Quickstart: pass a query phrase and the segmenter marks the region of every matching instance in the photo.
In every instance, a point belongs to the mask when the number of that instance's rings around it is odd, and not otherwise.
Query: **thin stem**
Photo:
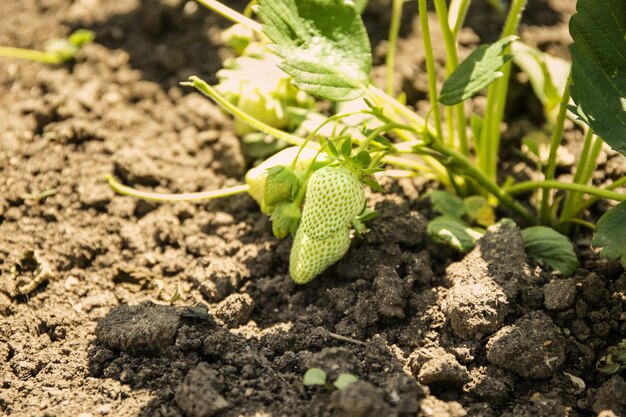
[[[528,210],[500,187],[483,172],[479,169],[464,155],[457,152],[438,142],[432,142],[431,148],[450,158],[448,162],[444,165],[448,166],[457,165],[460,170],[473,179],[505,206],[520,216],[530,224],[534,224],[535,220],[530,214]]]
[[[34,61],[49,64],[59,64],[64,62],[63,58],[60,54],[43,51],[32,50],[28,49],[11,47],[4,47],[0,46],[0,56],[19,59]]]
[[[578,206],[574,212],[572,217],[576,218],[581,215],[584,211],[601,199],[602,198],[597,196],[593,196]],[[622,177],[611,184],[604,188],[604,190],[613,190],[623,185],[626,185],[626,177]]]
[[[438,99],[436,80],[435,62],[431,37],[429,27],[426,0],[418,0],[419,15],[421,30],[425,53],[430,100],[435,126],[435,130],[439,138],[443,138],[440,110]]]
[[[241,24],[251,29],[260,34],[263,34],[262,25],[249,18],[222,4],[216,0],[196,0],[197,2],[210,9],[229,20],[235,23]]]
[[[436,12],[442,32],[446,54],[446,71],[448,76],[456,69],[459,64],[455,36],[449,24],[449,19],[447,6],[445,0],[435,0],[435,4]],[[450,119],[448,122],[450,136],[448,140],[452,147],[454,146],[455,132],[458,136],[459,148],[464,155],[469,155],[469,149],[466,130],[466,123],[463,102],[451,107],[446,107],[446,114]],[[456,132],[454,129],[452,119],[456,118]]]
[[[196,201],[220,198],[234,195],[244,193],[249,191],[249,185],[240,185],[216,190],[193,193],[169,194],[143,191],[124,185],[116,180],[112,175],[106,175],[106,179],[110,187],[119,194],[132,196],[146,200],[164,202]]]
[[[626,194],[612,191],[605,189],[600,189],[588,185],[562,182],[554,180],[546,180],[542,181],[529,181],[516,184],[506,189],[509,195],[515,195],[535,190],[540,188],[547,189],[552,188],[577,192],[593,195],[602,198],[620,201],[626,201]]]
[[[597,163],[597,159],[602,148],[603,143],[602,139],[589,133],[593,131],[589,128],[588,135],[592,143],[591,148],[588,153],[588,157],[584,163],[579,163],[574,179],[574,183],[586,185],[591,179]],[[561,219],[569,218],[572,217],[575,207],[579,205],[582,197],[579,193],[571,193],[567,196],[561,216]]]
[[[455,39],[456,39],[461,28],[465,20],[466,14],[472,0],[452,0],[450,3],[448,23],[451,28]]]
[[[509,80],[511,69],[511,63],[507,62],[500,71],[504,74],[492,84],[488,89],[487,102],[487,107],[485,117],[485,124],[483,130],[483,138],[481,138],[485,154],[484,168],[492,180],[496,181],[497,167],[497,160],[499,152],[500,138],[500,125],[503,119]],[[512,4],[502,33],[501,38],[516,34],[521,15],[527,0],[514,0]],[[511,50],[509,45],[505,51]]]
[[[553,180],[554,178],[556,167],[556,157],[558,148],[562,140],[565,120],[567,115],[567,105],[570,99],[569,86],[571,83],[571,73],[567,81],[562,98],[561,103],[554,128],[551,138],[549,155],[545,175],[545,180]],[[540,214],[541,224],[548,224],[549,210],[549,203],[551,199],[551,190],[547,189],[543,189],[541,201]]]
[[[205,95],[213,100],[231,114],[237,117],[254,128],[265,133],[275,137],[295,146],[302,146],[305,142],[305,140],[297,136],[288,133],[270,126],[244,112],[231,103],[206,82],[196,76],[189,77],[190,81],[181,83],[181,85],[188,86],[192,86]],[[318,149],[319,144],[312,142],[307,145]]]
[[[392,14],[388,40],[388,48],[386,60],[386,93],[393,96],[394,92],[395,57],[396,53],[397,43],[402,15],[402,9],[404,0],[392,0]]]

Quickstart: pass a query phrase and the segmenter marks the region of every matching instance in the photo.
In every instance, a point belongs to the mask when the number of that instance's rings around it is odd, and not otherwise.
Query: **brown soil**
[[[348,256],[309,285],[298,287],[289,280],[287,269],[290,242],[273,239],[269,222],[247,195],[201,204],[153,204],[114,194],[104,183],[103,174],[112,173],[130,185],[171,192],[208,190],[240,182],[246,166],[229,120],[209,101],[176,85],[192,73],[211,79],[221,62],[215,35],[224,21],[183,1],[26,0],[0,2],[0,45],[42,48],[48,38],[65,36],[77,26],[95,29],[98,41],[84,48],[73,65],[55,67],[0,58],[0,412],[12,416],[411,416],[591,416],[605,409],[626,416],[626,384],[623,377],[598,374],[594,364],[608,346],[626,336],[626,275],[620,265],[601,260],[588,250],[588,236],[579,237],[582,266],[571,279],[563,279],[544,271],[525,257],[519,229],[505,226],[491,230],[466,258],[431,242],[425,233],[427,211],[417,199],[424,186],[417,181],[385,181],[385,195],[371,195],[370,204],[380,212],[364,240],[354,242]],[[566,57],[567,21],[573,10],[574,0],[533,0],[520,31],[526,42]],[[412,102],[423,99],[427,90],[414,6],[409,5],[399,52],[398,80]],[[472,12],[461,36],[464,54],[480,41],[490,41],[502,20],[487,8]],[[323,367],[331,380],[344,371],[360,379],[342,392],[302,386],[302,374],[311,367]],[[373,32],[377,63],[382,61],[389,15],[382,0],[364,15]],[[48,279],[27,295],[20,294],[31,282],[34,261],[27,252],[36,251],[36,260],[49,268]],[[623,161],[608,154],[602,162],[606,172],[596,182],[623,172]],[[32,197],[48,190],[57,190],[41,200]],[[572,127],[570,140],[580,137]]]

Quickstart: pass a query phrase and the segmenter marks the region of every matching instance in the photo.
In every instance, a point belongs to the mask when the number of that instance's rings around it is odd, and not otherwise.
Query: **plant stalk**
[[[247,17],[224,5],[216,0],[195,0],[200,4],[210,9],[216,13],[233,22],[241,24],[247,27],[264,36],[262,29],[262,25],[255,21]]]
[[[249,191],[249,185],[241,185],[215,190],[203,192],[191,193],[172,194],[151,192],[143,191],[124,185],[116,180],[112,175],[106,175],[106,179],[110,187],[119,194],[131,196],[151,201],[168,202],[195,201],[213,199],[226,197],[247,192]]]
[[[570,97],[569,88],[572,80],[570,75],[567,81],[562,98],[561,103],[554,128],[551,138],[549,155],[545,175],[545,180],[553,180],[555,175],[557,150],[562,140],[564,125],[567,114],[567,105],[569,102]],[[547,224],[549,220],[549,204],[552,194],[550,189],[543,189],[540,210],[540,218],[542,224]]]
[[[483,130],[483,136],[480,142],[482,145],[482,157],[481,165],[489,177],[496,182],[497,172],[497,161],[499,152],[500,138],[500,125],[503,119],[509,80],[511,69],[511,62],[507,62],[500,71],[504,74],[489,87],[487,97],[487,104],[485,114],[485,122]],[[522,12],[526,4],[526,0],[513,0],[504,28],[500,38],[516,34],[521,17]],[[510,52],[510,46],[505,50]]]
[[[388,48],[386,60],[386,93],[392,97],[394,94],[394,84],[395,64],[395,60],[398,36],[399,36],[400,25],[402,16],[402,9],[404,0],[392,0],[392,15],[388,38]]]
[[[431,104],[437,137],[443,138],[443,134],[442,127],[440,109],[438,98],[436,79],[435,61],[434,56],[433,49],[428,20],[426,0],[418,0],[419,15],[421,30],[425,53],[430,100]]]
[[[626,201],[626,194],[621,193],[604,189],[600,189],[588,185],[562,182],[554,180],[545,180],[543,181],[528,181],[519,183],[507,188],[508,194],[513,195],[519,194],[535,190],[539,188],[547,189],[551,188],[565,190],[592,195],[597,197],[619,201]]]
[[[60,64],[64,62],[63,57],[59,54],[44,51],[40,51],[21,48],[7,47],[0,46],[0,56],[19,59],[34,61],[49,64]]]

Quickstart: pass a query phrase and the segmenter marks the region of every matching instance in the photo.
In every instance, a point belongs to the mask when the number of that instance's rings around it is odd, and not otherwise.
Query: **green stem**
[[[63,58],[60,54],[42,51],[11,47],[4,47],[0,46],[0,56],[19,59],[27,60],[49,64],[59,64],[64,62]]]
[[[597,159],[602,148],[603,143],[602,139],[592,134],[592,130],[590,128],[587,133],[585,142],[588,142],[587,137],[592,144],[588,152],[588,156],[584,162],[580,162],[576,171],[573,182],[577,184],[587,185],[592,177],[597,163]],[[575,207],[579,205],[582,197],[579,193],[570,193],[567,197],[561,215],[561,219],[570,218],[575,209]]]
[[[443,138],[440,109],[438,101],[438,95],[437,91],[435,62],[432,43],[428,21],[427,6],[426,0],[418,0],[419,15],[423,42],[424,46],[426,62],[430,101],[434,120],[436,133],[439,138]]]
[[[464,155],[457,152],[438,142],[434,142],[430,145],[432,149],[439,152],[450,159],[446,166],[456,165],[470,177],[476,181],[480,185],[488,192],[495,197],[498,201],[521,217],[530,224],[534,224],[535,220],[526,208],[514,199],[510,194],[506,192],[493,181],[483,172],[478,168]]]
[[[196,0],[197,2],[210,9],[216,13],[233,22],[241,24],[253,30],[258,33],[263,35],[262,25],[249,18],[222,4],[216,0]]]
[[[448,19],[448,10],[445,0],[435,0],[435,4],[436,12],[442,32],[446,54],[446,71],[448,76],[458,67],[458,55],[454,33],[450,27]],[[448,123],[453,128],[448,130],[451,137],[448,140],[451,146],[454,146],[455,137],[454,133],[458,134],[460,152],[465,155],[469,155],[469,149],[466,130],[466,122],[463,103],[459,103],[451,108],[446,108],[446,114],[450,119]],[[454,129],[452,119],[456,118],[456,132]]]
[[[164,202],[194,201],[221,198],[243,193],[250,191],[248,185],[241,185],[215,190],[203,192],[174,194],[161,193],[142,191],[126,186],[119,182],[111,175],[106,175],[106,179],[110,187],[119,194],[132,196],[146,200]]]
[[[571,73],[567,81],[554,128],[551,138],[549,155],[545,175],[545,180],[553,180],[554,178],[556,167],[556,157],[558,148],[562,140],[565,120],[567,115],[567,105],[570,99],[569,86],[571,83]],[[547,189],[543,189],[541,201],[540,214],[541,224],[548,224],[549,210],[549,203],[551,199],[551,190]]]
[[[390,27],[389,31],[388,42],[389,45],[386,60],[386,92],[393,97],[394,94],[395,57],[396,53],[397,43],[402,15],[402,9],[404,0],[392,0],[392,14]]]
[[[593,196],[578,206],[574,211],[572,217],[576,218],[580,216],[583,212],[594,204],[602,198],[597,196]],[[604,190],[613,190],[623,185],[626,185],[626,177],[622,177],[613,183],[604,188]]]
[[[189,77],[189,82],[184,82],[180,85],[188,86],[192,86],[205,95],[213,100],[231,114],[237,117],[254,128],[258,130],[282,140],[289,144],[296,146],[302,146],[306,141],[301,138],[270,126],[240,110],[240,109],[231,103],[211,86],[203,80],[196,76]],[[313,142],[307,145],[318,149],[319,145]]]
[[[448,23],[452,30],[455,40],[464,22],[471,0],[452,0],[450,3]]]
[[[620,201],[626,201],[626,194],[612,191],[605,189],[599,189],[595,187],[583,184],[567,183],[554,180],[545,180],[543,181],[529,181],[516,184],[508,188],[507,189],[508,194],[513,195],[519,194],[535,190],[540,188],[547,189],[551,188],[571,191],[593,195],[602,198]]]
[[[485,117],[485,124],[483,130],[483,137],[480,142],[483,144],[483,150],[485,154],[484,168],[491,179],[495,181],[497,174],[497,161],[499,152],[500,138],[500,125],[503,119],[509,80],[511,69],[511,63],[507,62],[500,71],[504,74],[489,87],[487,97],[487,107]],[[522,12],[525,6],[527,0],[514,0],[512,4],[502,33],[501,38],[508,36],[514,35],[517,31]],[[510,51],[510,45],[505,51]]]

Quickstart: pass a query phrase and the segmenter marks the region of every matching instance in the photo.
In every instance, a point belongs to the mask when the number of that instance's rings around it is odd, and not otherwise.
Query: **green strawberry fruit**
[[[307,235],[316,240],[324,239],[339,230],[348,227],[354,218],[361,213],[365,206],[365,198],[363,186],[355,173],[345,167],[327,166],[316,171],[310,178],[306,194],[306,198],[303,210],[301,225]]]
[[[343,227],[328,236],[324,239],[318,240],[312,238],[305,232],[303,227],[299,227],[294,240],[290,255],[290,274],[294,282],[298,284],[304,284],[310,281],[330,266],[343,257],[348,250],[350,245],[350,233],[348,227]]]

